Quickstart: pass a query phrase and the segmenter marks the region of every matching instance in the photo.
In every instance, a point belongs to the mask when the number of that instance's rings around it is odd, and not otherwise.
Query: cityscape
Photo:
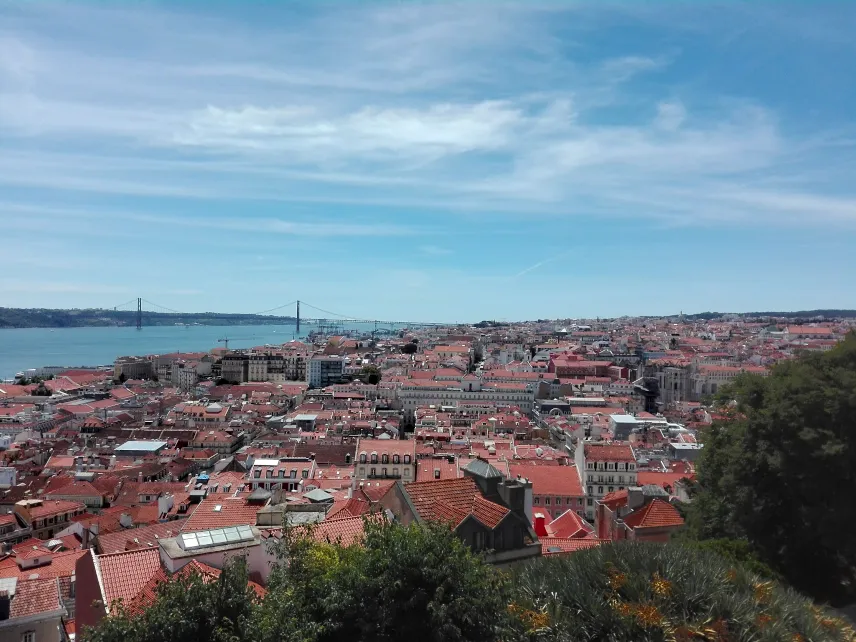
[[[856,182],[856,2],[456,1],[445,0],[122,2],[0,0],[0,642],[856,642]]]
[[[563,556],[616,541],[669,542],[685,527],[681,502],[689,502],[707,429],[721,417],[712,404],[716,395],[742,375],[767,377],[776,365],[806,353],[828,353],[856,326],[856,318],[765,318],[734,315],[692,320],[676,317],[498,323],[333,335],[314,331],[305,339],[238,349],[219,344],[206,351],[118,356],[112,366],[77,368],[46,366],[28,369],[0,386],[0,430],[2,502],[0,582],[38,576],[43,584],[59,585],[60,607],[43,616],[39,626],[95,626],[112,612],[104,606],[115,599],[146,600],[144,588],[189,565],[218,569],[236,552],[246,556],[250,578],[265,587],[276,557],[265,543],[281,536],[283,525],[314,526],[312,538],[359,542],[372,514],[401,523],[452,518],[453,532],[490,564],[505,567],[540,557]]]

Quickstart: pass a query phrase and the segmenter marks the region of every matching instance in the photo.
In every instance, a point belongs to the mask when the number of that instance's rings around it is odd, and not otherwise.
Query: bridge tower
[[[296,332],[298,336],[300,332],[300,302],[299,299],[296,303]]]
[[[142,299],[138,297],[137,302],[136,325],[136,330],[141,330],[142,326]]]

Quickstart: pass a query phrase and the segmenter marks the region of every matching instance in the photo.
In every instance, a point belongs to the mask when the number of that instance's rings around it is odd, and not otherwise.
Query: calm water
[[[294,325],[266,326],[173,326],[145,327],[140,330],[128,327],[0,329],[0,380],[13,377],[19,371],[46,366],[89,366],[111,364],[117,356],[207,351],[224,345],[217,340],[228,336],[230,348],[245,348],[267,344],[280,344],[305,335],[318,328],[302,324],[300,336],[294,334]],[[372,331],[374,324],[351,324],[343,326],[343,330]]]

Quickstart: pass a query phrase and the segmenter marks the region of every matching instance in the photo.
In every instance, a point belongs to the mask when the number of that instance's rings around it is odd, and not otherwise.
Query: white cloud
[[[675,50],[619,52],[607,59],[575,54],[576,38],[597,27],[598,11],[569,5],[580,17],[568,33],[555,31],[550,10],[523,6],[408,4],[330,11],[317,18],[230,24],[198,14],[147,8],[116,9],[68,5],[48,10],[34,3],[12,12],[0,30],[0,130],[5,147],[0,159],[0,186],[68,192],[209,200],[242,199],[482,212],[486,216],[501,213],[642,217],[704,223],[715,220],[737,223],[780,218],[797,223],[798,212],[815,211],[815,220],[844,225],[854,218],[848,193],[830,201],[822,182],[852,161],[854,144],[838,136],[819,142],[781,127],[776,113],[750,101],[692,96],[692,88],[668,86],[662,73],[679,57]],[[251,229],[294,236],[403,236],[424,232],[413,225],[231,217],[201,224],[222,231]],[[638,83],[656,77],[655,89],[637,93]],[[795,182],[799,187],[777,193],[770,185]],[[836,144],[835,163],[824,152]],[[74,149],[91,150],[85,158]]]
[[[686,119],[687,113],[685,108],[681,102],[662,102],[657,105],[657,116],[655,120],[656,126],[663,130],[672,131],[679,129]]]

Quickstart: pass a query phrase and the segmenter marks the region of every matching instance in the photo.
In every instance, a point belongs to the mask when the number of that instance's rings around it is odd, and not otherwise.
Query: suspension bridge
[[[293,322],[296,326],[295,331],[299,334],[302,326],[311,326],[323,335],[335,333],[347,325],[358,325],[373,326],[375,331],[388,329],[391,331],[397,328],[419,328],[455,326],[459,323],[442,323],[417,321],[368,319],[342,314],[321,308],[304,301],[296,300],[261,311],[249,313],[215,313],[183,312],[163,306],[143,298],[139,297],[110,308],[115,311],[135,312],[136,327],[140,329],[145,325],[146,315],[150,313],[183,317],[215,317],[225,319],[243,317],[250,320],[264,321],[263,317],[282,318],[283,323]],[[301,315],[301,306],[310,312],[309,316]],[[294,309],[294,315],[284,313],[288,309]]]

